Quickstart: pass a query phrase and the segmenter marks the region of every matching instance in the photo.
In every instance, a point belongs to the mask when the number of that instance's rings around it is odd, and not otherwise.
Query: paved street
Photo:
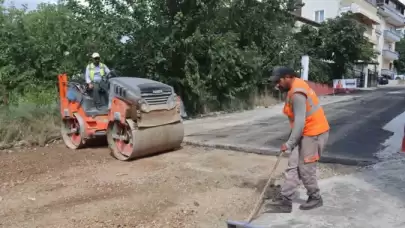
[[[339,96],[328,98],[331,100],[324,105],[325,111],[331,126],[331,131],[329,141],[322,158],[322,162],[329,162],[353,165],[360,164],[368,164],[376,162],[375,152],[380,148],[380,144],[392,134],[381,129],[386,123],[405,110],[404,90],[401,88],[385,88],[379,90],[363,92],[350,96],[344,101],[338,102],[346,96]],[[273,154],[277,152],[280,145],[288,138],[289,130],[289,126],[286,117],[281,114],[281,104],[273,108],[251,111],[245,115],[244,122],[237,122],[240,120],[231,115],[224,119],[219,119],[214,122],[207,121],[208,129],[204,131],[196,132],[186,129],[186,141],[193,144],[204,145],[256,153]],[[199,129],[195,123],[186,123],[186,128]],[[224,125],[226,121],[230,126]],[[217,126],[212,128],[210,130],[209,126]],[[232,125],[233,117],[235,121]]]

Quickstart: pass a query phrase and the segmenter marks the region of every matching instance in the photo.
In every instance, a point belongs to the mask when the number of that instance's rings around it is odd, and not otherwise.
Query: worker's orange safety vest
[[[283,112],[289,119],[291,127],[292,128],[294,124],[293,100],[293,93],[299,92],[305,94],[307,98],[306,101],[306,112],[305,125],[303,131],[303,136],[316,136],[321,134],[327,132],[330,128],[328,121],[326,117],[323,109],[320,104],[319,100],[316,94],[309,86],[305,81],[299,78],[295,78],[289,91],[288,91],[284,107]],[[319,160],[319,155],[312,158],[305,158],[306,162],[313,162]]]

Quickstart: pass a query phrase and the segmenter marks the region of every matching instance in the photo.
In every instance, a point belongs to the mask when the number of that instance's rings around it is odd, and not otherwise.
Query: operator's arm
[[[302,136],[302,133],[305,125],[306,111],[306,97],[304,94],[300,93],[294,93],[293,98],[294,121],[294,125],[289,138],[286,144],[288,150],[292,150],[297,144]]]
[[[103,63],[105,72],[107,75],[110,71],[110,69],[104,64]]]
[[[91,81],[89,73],[89,67],[87,66],[86,65],[85,78],[87,84],[91,83]]]

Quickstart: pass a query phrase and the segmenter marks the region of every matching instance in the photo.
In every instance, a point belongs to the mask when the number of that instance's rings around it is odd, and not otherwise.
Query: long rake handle
[[[260,197],[256,203],[256,204],[250,215],[247,220],[249,224],[251,222],[258,212],[263,202],[263,199],[267,189],[272,181],[275,171],[280,163],[283,152],[279,152],[281,153],[278,155],[276,163],[272,170],[270,174],[270,176],[264,188],[263,189],[261,194]]]

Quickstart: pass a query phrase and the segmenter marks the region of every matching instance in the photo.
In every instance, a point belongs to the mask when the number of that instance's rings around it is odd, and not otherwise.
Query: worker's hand
[[[286,152],[288,149],[287,145],[285,143],[283,144],[282,144],[280,148],[281,152]]]
[[[291,155],[291,151],[287,146],[285,143],[283,144],[282,144],[280,148],[281,154],[281,156],[285,157],[289,157]]]
[[[92,89],[93,88],[93,84],[91,83],[88,84],[89,89]]]

